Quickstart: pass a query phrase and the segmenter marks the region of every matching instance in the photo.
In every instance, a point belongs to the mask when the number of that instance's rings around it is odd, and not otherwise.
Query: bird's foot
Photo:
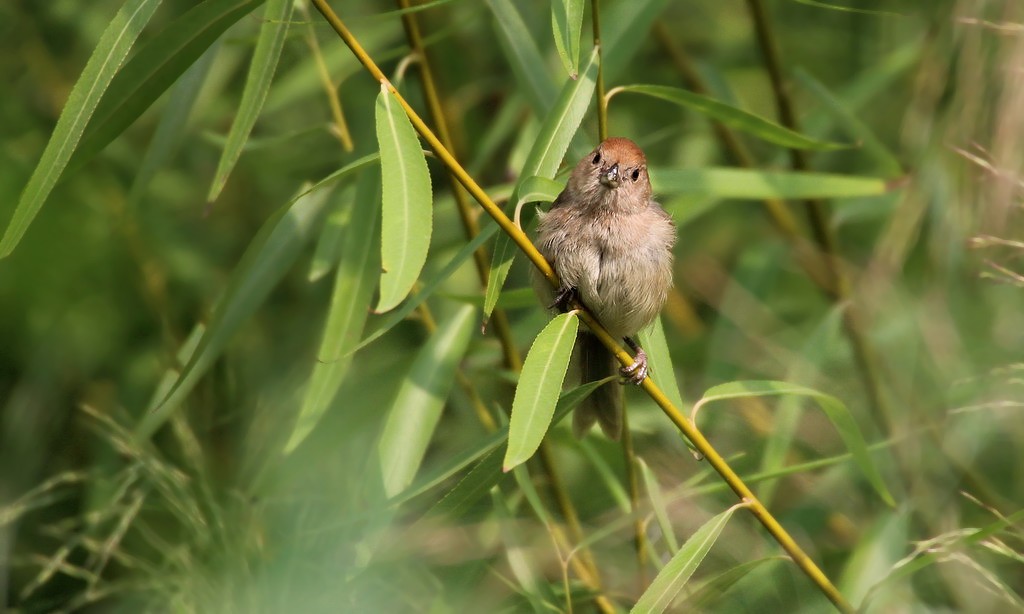
[[[648,363],[646,355],[644,351],[638,347],[635,347],[636,353],[634,361],[630,366],[620,368],[620,373],[624,379],[622,383],[630,383],[634,385],[640,385],[646,378],[648,374]]]
[[[559,289],[555,297],[555,300],[547,307],[550,309],[558,309],[559,312],[564,312],[568,311],[569,305],[576,297],[576,288],[570,286],[566,286]]]

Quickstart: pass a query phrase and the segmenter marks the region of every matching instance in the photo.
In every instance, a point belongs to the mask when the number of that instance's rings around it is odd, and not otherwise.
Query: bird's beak
[[[616,163],[611,167],[604,171],[600,176],[600,182],[605,186],[611,188],[617,188],[620,182],[619,173],[619,165]]]

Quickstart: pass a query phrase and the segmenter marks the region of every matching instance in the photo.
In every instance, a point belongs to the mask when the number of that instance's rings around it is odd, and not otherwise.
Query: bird
[[[557,290],[539,273],[534,276],[534,288],[548,306],[565,312],[575,299],[581,302],[615,338],[622,338],[635,353],[634,363],[619,370],[625,381],[639,385],[648,376],[647,356],[633,336],[653,322],[663,307],[673,283],[672,267],[676,230],[671,218],[653,198],[645,153],[629,138],[613,137],[603,141],[574,167],[566,186],[546,212],[539,212],[536,234],[538,251],[547,259],[561,282]],[[582,438],[596,422],[610,439],[619,440],[622,430],[622,399],[618,388],[604,385],[593,392],[574,412],[573,433]],[[617,364],[612,353],[588,330],[581,328],[576,341],[582,384],[614,375]]]

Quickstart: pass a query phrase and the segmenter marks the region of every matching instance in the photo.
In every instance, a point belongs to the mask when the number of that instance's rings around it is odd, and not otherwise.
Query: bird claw
[[[634,361],[630,366],[620,368],[620,373],[624,379],[622,383],[630,383],[634,385],[640,385],[647,377],[649,368],[646,355],[643,350],[638,348]]]
[[[556,309],[563,313],[567,311],[570,303],[576,298],[576,289],[570,286],[559,288],[553,302],[547,307],[550,309]]]

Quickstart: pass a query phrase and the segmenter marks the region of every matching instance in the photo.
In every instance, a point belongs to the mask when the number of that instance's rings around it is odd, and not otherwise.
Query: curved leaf
[[[344,230],[344,242],[338,262],[328,316],[325,324],[320,347],[306,390],[298,419],[284,451],[288,455],[308,436],[330,405],[347,374],[352,361],[349,349],[358,342],[366,322],[379,268],[374,242],[379,224],[380,181],[378,169],[371,169],[360,177],[353,202],[347,203],[352,210],[350,220]]]
[[[618,92],[628,92],[641,94],[667,101],[697,112],[731,127],[770,142],[789,148],[819,150],[847,149],[849,145],[813,139],[783,126],[738,108],[708,97],[678,88],[654,85],[630,85],[616,88]]]
[[[116,14],[101,36],[80,77],[72,89],[48,143],[40,159],[20,197],[17,206],[0,242],[0,258],[10,255],[21,239],[63,172],[80,140],[89,120],[136,39],[160,3],[160,0],[128,0]]]
[[[714,544],[729,520],[736,510],[743,506],[742,502],[734,506],[712,518],[698,529],[686,542],[658,574],[630,612],[647,614],[665,612]]]
[[[707,196],[721,198],[760,200],[771,198],[783,199],[826,198],[835,199],[888,194],[895,188],[894,184],[878,178],[806,172],[766,171],[726,168],[676,169],[655,169],[650,170],[652,186],[656,193],[663,195]]]
[[[712,578],[698,587],[682,601],[676,605],[679,611],[709,611],[708,608],[714,604],[716,598],[720,597],[751,572],[767,563],[772,563],[791,560],[788,556],[771,556],[741,563]]]
[[[280,57],[294,5],[294,0],[267,0],[262,23],[237,114],[227,137],[207,199],[212,202],[218,197],[238,159],[262,108]]]
[[[509,431],[509,440],[503,466],[506,472],[529,459],[536,451],[548,429],[569,363],[579,324],[578,318],[573,311],[555,316],[535,339],[525,359],[513,400]]]
[[[579,64],[580,41],[584,9],[584,0],[552,0],[551,7],[552,27],[556,48],[563,64],[570,77],[576,80]]]
[[[376,312],[389,311],[401,302],[413,287],[426,261],[432,228],[432,199],[430,178],[424,155],[414,128],[403,110],[383,84],[376,105],[376,131],[380,149],[383,184],[383,200],[380,295]]]
[[[388,415],[378,447],[378,455],[386,496],[393,497],[408,487],[418,471],[441,415],[442,410],[454,380],[458,364],[468,347],[476,319],[476,310],[470,306],[464,306],[435,332],[419,351],[408,375],[403,381]]]
[[[862,472],[882,499],[892,507],[895,503],[870,455],[860,430],[849,411],[843,403],[834,397],[806,387],[779,381],[738,381],[719,385],[707,390],[702,398],[694,406],[694,417],[700,407],[708,403],[725,399],[764,396],[793,395],[808,396],[813,398],[835,427]]]

